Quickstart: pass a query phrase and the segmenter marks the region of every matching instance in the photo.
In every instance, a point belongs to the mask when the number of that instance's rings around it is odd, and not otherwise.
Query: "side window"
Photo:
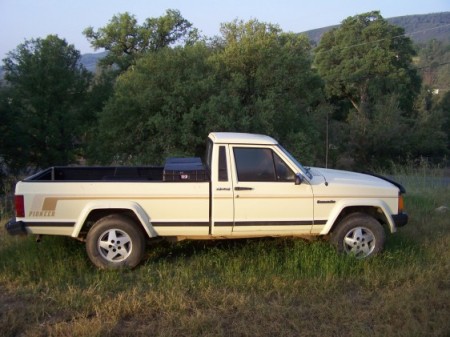
[[[226,156],[226,151],[225,146],[220,146],[219,149],[219,156],[218,175],[218,180],[221,181],[228,181],[228,174]]]
[[[260,148],[234,148],[234,154],[238,178],[239,181],[277,181],[276,177],[275,168],[272,150]]]
[[[295,174],[275,152],[274,154],[274,160],[276,169],[277,179],[279,181],[295,181]]]

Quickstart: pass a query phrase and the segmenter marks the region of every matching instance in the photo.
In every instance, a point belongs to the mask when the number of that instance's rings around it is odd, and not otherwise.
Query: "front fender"
[[[74,229],[71,235],[73,237],[78,237],[81,231],[86,220],[91,212],[98,210],[110,210],[113,212],[114,209],[118,209],[122,210],[124,209],[132,211],[135,214],[143,228],[150,238],[158,236],[151,223],[148,215],[138,203],[131,201],[125,201],[119,200],[115,201],[107,200],[97,200],[94,202],[90,202],[85,206],[81,212],[79,217],[76,222]]]
[[[391,233],[396,232],[396,226],[389,207],[387,203],[382,200],[376,199],[363,200],[359,199],[348,199],[337,202],[335,206],[331,212],[325,225],[319,235],[328,235],[336,221],[345,208],[354,207],[371,207],[379,209],[384,215],[387,220],[388,225]]]

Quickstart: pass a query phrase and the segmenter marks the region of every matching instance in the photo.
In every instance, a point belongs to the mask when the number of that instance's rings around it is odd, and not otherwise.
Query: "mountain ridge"
[[[414,43],[419,44],[425,43],[432,39],[435,39],[444,42],[450,42],[450,10],[449,12],[445,12],[425,14],[409,15],[389,18],[385,19],[390,23],[401,27],[405,29],[405,35],[408,35]],[[313,43],[317,45],[320,41],[323,34],[335,28],[339,27],[339,25],[334,25],[301,32],[301,34],[306,34]]]

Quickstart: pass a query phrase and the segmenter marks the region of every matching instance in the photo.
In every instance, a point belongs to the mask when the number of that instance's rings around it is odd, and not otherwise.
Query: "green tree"
[[[361,113],[368,113],[380,97],[384,95],[397,95],[399,102],[399,107],[404,114],[411,113],[414,100],[420,90],[421,81],[412,63],[412,57],[415,53],[411,40],[404,35],[404,30],[400,27],[389,24],[377,11],[346,18],[338,28],[325,33],[316,51],[315,63],[320,74],[325,81],[326,91],[329,97],[335,96],[349,100],[357,111]]]
[[[310,45],[306,36],[283,32],[278,26],[253,20],[247,22],[237,21],[221,25],[221,37],[218,41],[218,50],[209,60],[214,67],[216,85],[220,92],[209,100],[208,110],[204,114],[219,114],[215,120],[226,122],[220,128],[226,131],[241,131],[270,134],[278,139],[303,159],[314,160],[315,149],[313,145],[317,143],[317,134],[312,124],[312,115],[322,96],[322,83],[319,77],[311,68]]]
[[[410,144],[411,134],[410,127],[407,119],[403,116],[398,104],[398,97],[394,95],[389,96],[385,95],[378,100],[374,106],[370,119],[367,114],[362,114],[355,110],[350,111],[348,118],[348,132],[345,137],[346,137],[347,148],[350,150],[358,168],[365,168],[369,165],[380,167],[388,166],[391,160],[399,161],[404,161],[411,152]]]
[[[202,154],[206,137],[209,131],[236,131],[266,133],[276,137],[308,161],[314,160],[318,134],[314,128],[312,117],[315,107],[321,100],[321,79],[311,69],[309,42],[304,36],[284,33],[276,26],[255,21],[245,23],[236,21],[222,26],[222,36],[212,46],[201,43],[173,48],[165,48],[144,55],[129,69],[118,78],[114,95],[100,114],[97,141],[93,147],[98,153],[90,156],[105,161],[147,163],[161,162],[168,155]]]
[[[80,54],[72,45],[54,35],[50,35],[43,39],[37,39],[29,40],[20,45],[3,60],[7,86],[6,93],[3,97],[1,106],[2,115],[11,131],[6,142],[2,141],[1,153],[6,162],[13,168],[27,167],[31,166],[38,167],[66,164],[73,161],[80,144],[79,136],[83,126],[83,121],[86,116],[83,110],[83,101],[87,93],[91,77],[90,73],[79,64]]]
[[[199,43],[192,46],[169,48],[146,54],[138,60],[135,66],[118,77],[114,94],[99,115],[99,124],[96,135],[91,147],[90,159],[104,163],[128,163],[151,164],[160,163],[169,155],[190,155],[197,154],[196,145],[200,137],[204,141],[207,131],[194,129],[189,116],[209,95],[209,80],[210,68],[206,61],[210,51],[204,44]]]
[[[450,110],[445,108],[445,96],[440,100],[440,96],[433,94],[433,90],[428,86],[424,85],[422,91],[416,101],[415,107],[416,115],[413,121],[411,129],[409,132],[411,136],[411,146],[410,153],[413,158],[426,157],[435,160],[441,160],[444,156],[448,154],[448,137],[450,133],[448,118],[450,115]]]
[[[405,36],[402,28],[390,24],[376,11],[375,11],[347,18],[340,26],[325,34],[315,52],[315,63],[319,73],[325,81],[325,89],[329,100],[336,105],[336,118],[344,123],[346,131],[340,141],[342,154],[356,161],[356,166],[361,167],[386,165],[391,159],[402,160],[414,153],[415,136],[412,132],[417,131],[415,119],[419,117],[414,105],[421,88],[421,80],[411,60],[415,53],[411,40]],[[351,102],[349,107],[344,101]]]
[[[17,133],[18,131],[18,126],[16,122],[11,107],[12,99],[10,87],[0,86],[0,182],[2,175],[5,175],[9,168],[14,169],[21,166],[21,158],[15,158],[16,149],[21,149],[25,147],[24,137],[18,137]]]
[[[450,153],[450,90],[443,95],[443,96],[439,102],[437,107],[441,112],[442,110],[443,118],[443,129],[447,136],[447,149],[446,154]]]
[[[190,22],[183,18],[179,11],[169,9],[164,16],[156,18],[147,18],[143,24],[139,25],[134,15],[130,15],[128,12],[120,14],[114,16],[106,26],[95,31],[93,27],[86,28],[83,33],[95,49],[103,48],[110,53],[99,62],[103,66],[117,66],[121,72],[126,70],[132,65],[136,63],[136,60],[146,52],[153,52],[175,44],[191,44],[198,39],[198,31],[194,28]]]
[[[417,118],[413,129],[416,134],[414,138],[415,143],[414,156],[425,156],[437,160],[441,159],[450,152],[450,65],[450,44],[446,44],[439,40],[432,39],[425,44],[418,46],[418,60],[417,65],[423,77],[423,87],[421,93],[416,101],[415,108],[417,112]]]
[[[441,41],[435,40],[433,39],[419,49],[418,55],[419,57],[418,67],[422,74],[424,84],[442,93],[442,91],[447,92],[450,88],[450,43],[445,44]]]

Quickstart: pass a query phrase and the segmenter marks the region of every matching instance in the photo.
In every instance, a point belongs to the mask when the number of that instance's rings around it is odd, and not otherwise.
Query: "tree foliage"
[[[325,34],[316,50],[315,62],[320,74],[325,82],[328,95],[348,99],[358,112],[369,112],[380,96],[393,94],[398,95],[399,107],[404,113],[409,113],[412,108],[412,104],[420,89],[420,80],[415,69],[412,64],[412,57],[415,53],[411,40],[404,35],[404,30],[400,27],[392,25],[382,18],[379,12],[375,11],[347,18],[340,26]]]
[[[195,130],[186,126],[189,116],[203,101],[208,94],[207,75],[209,70],[205,59],[210,51],[202,44],[181,48],[165,49],[143,56],[134,67],[120,76],[117,80],[114,94],[99,115],[99,124],[91,150],[91,159],[105,163],[142,163],[146,164],[162,162],[167,155],[186,155],[195,151],[195,145],[186,141],[187,137],[201,136],[197,133],[189,134]]]
[[[321,82],[317,74],[312,71],[308,42],[305,37],[284,33],[278,27],[253,20],[245,23],[236,21],[222,26],[222,36],[213,47],[200,42],[191,46],[160,50],[145,55],[130,69],[118,78],[115,94],[100,115],[100,124],[98,137],[102,142],[108,139],[109,148],[102,150],[103,161],[136,161],[161,160],[168,155],[181,154],[200,154],[209,131],[239,131],[265,133],[275,136],[306,154],[314,142],[315,134],[310,122],[314,107],[320,102]]]
[[[415,52],[411,40],[405,36],[402,28],[390,24],[382,18],[379,12],[371,12],[347,18],[341,26],[325,34],[315,53],[315,63],[324,81],[327,94],[331,102],[347,101],[351,103],[352,109],[344,104],[340,105],[340,120],[344,122],[345,133],[337,142],[341,144],[341,153],[356,161],[356,166],[384,166],[391,160],[404,163],[408,158],[422,155],[434,157],[438,152],[445,154],[446,134],[442,130],[444,123],[442,114],[430,109],[431,99],[425,90],[421,91],[421,80],[412,61]],[[430,100],[429,106],[418,104],[421,99],[425,101]]]
[[[129,68],[141,56],[147,52],[154,52],[166,47],[181,43],[190,44],[198,39],[198,31],[193,27],[191,23],[182,17],[179,11],[169,9],[164,16],[156,18],[147,18],[143,24],[139,25],[135,16],[128,13],[128,12],[120,14],[114,16],[106,26],[95,31],[93,27],[86,28],[83,33],[95,49],[103,48],[110,53],[100,61],[102,66],[117,66],[121,72]]]
[[[230,116],[231,124],[226,126],[231,130],[270,134],[291,147],[293,151],[305,158],[313,160],[313,147],[317,140],[314,127],[311,122],[315,107],[322,101],[322,82],[311,66],[310,45],[306,36],[283,32],[278,26],[253,20],[246,22],[234,20],[234,22],[223,24],[221,28],[220,50],[210,59],[214,66],[216,83],[220,90],[221,100],[209,107],[210,111],[205,111],[205,115],[217,112]],[[233,106],[221,106],[231,102]]]
[[[439,91],[446,88],[450,88],[450,44],[445,44],[441,41],[433,39],[421,47],[419,53],[418,52],[419,58],[418,67],[422,75],[424,84],[431,88]]]
[[[76,153],[80,141],[79,134],[83,127],[84,114],[83,105],[91,76],[79,63],[80,55],[73,45],[69,45],[66,41],[54,35],[50,35],[43,39],[30,40],[20,45],[3,60],[7,87],[3,89],[0,106],[2,117],[7,125],[11,126],[2,144],[1,153],[11,168],[15,168],[32,166],[39,167],[70,163]]]

